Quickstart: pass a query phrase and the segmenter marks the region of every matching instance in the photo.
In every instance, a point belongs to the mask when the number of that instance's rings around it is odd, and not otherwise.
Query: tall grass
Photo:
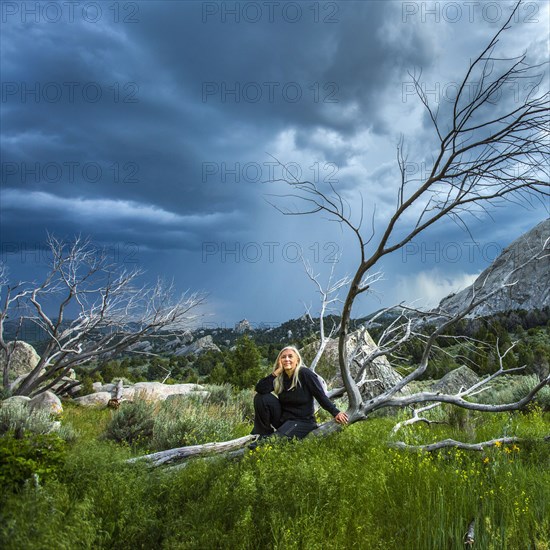
[[[224,441],[250,434],[250,427],[243,423],[239,406],[231,403],[212,403],[207,400],[202,400],[197,403],[186,399],[168,401],[163,404],[156,417],[151,446],[155,450],[160,450],[215,441]]]
[[[179,471],[150,470],[144,465],[129,465],[124,461],[132,455],[132,449],[102,440],[82,429],[83,417],[74,422],[77,431],[88,434],[71,447],[57,478],[38,487],[28,485],[18,494],[5,496],[0,519],[0,546],[5,549],[88,548],[243,549],[368,549],[433,550],[463,548],[463,538],[471,518],[476,518],[475,547],[486,549],[525,549],[542,550],[550,548],[550,522],[547,511],[550,500],[550,445],[540,440],[549,431],[550,419],[539,407],[527,413],[475,416],[467,421],[474,426],[466,436],[485,439],[503,434],[527,437],[531,442],[493,448],[481,453],[448,450],[434,453],[400,451],[388,446],[388,435],[396,419],[380,418],[356,424],[333,436],[294,443],[285,441],[259,446],[238,462],[222,458],[192,461]],[[448,437],[461,437],[460,421],[455,426],[410,427],[397,435],[409,442],[421,443]],[[197,403],[197,415],[208,413],[208,406],[223,407],[226,400],[219,403]],[[98,423],[97,412],[91,412],[91,421]]]
[[[180,396],[161,402],[149,402],[143,397],[121,405],[106,425],[103,437],[121,443],[126,443],[135,449],[139,448],[155,451],[216,441],[230,440],[250,433],[250,426],[245,421],[248,407],[239,396],[230,398],[225,387],[217,387],[217,391],[205,396]]]

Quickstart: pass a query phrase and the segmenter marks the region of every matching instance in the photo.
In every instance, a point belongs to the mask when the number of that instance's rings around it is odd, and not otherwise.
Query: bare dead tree
[[[307,277],[314,283],[317,288],[321,303],[319,315],[319,346],[309,366],[309,368],[315,372],[317,365],[323,354],[329,341],[338,330],[338,326],[335,322],[326,333],[325,318],[331,311],[334,311],[334,305],[342,302],[339,298],[339,291],[349,285],[350,281],[349,277],[345,276],[333,282],[335,267],[335,262],[332,264],[326,287],[319,280],[321,274],[314,274],[311,264],[302,258],[302,260]],[[306,306],[306,314],[313,323],[313,319],[310,312],[311,308]]]
[[[471,451],[482,451],[489,447],[501,444],[506,444],[515,443],[521,441],[519,437],[504,437],[500,438],[497,438],[483,442],[470,444],[465,443],[451,439],[448,439],[431,444],[425,445],[408,445],[402,442],[397,442],[392,445],[395,447],[404,450],[418,450],[433,451],[451,447]]]
[[[437,345],[437,340],[455,323],[466,316],[478,306],[496,294],[500,289],[480,295],[474,287],[469,303],[460,312],[450,315],[438,309],[430,313],[436,318],[447,318],[440,326],[427,336],[421,361],[414,370],[390,388],[371,398],[362,397],[357,409],[347,409],[350,423],[366,420],[373,412],[386,408],[412,409],[413,418],[395,424],[393,434],[404,427],[421,421],[430,424],[438,422],[420,415],[445,403],[471,410],[490,413],[520,410],[530,403],[540,390],[550,382],[550,376],[539,382],[522,398],[515,402],[495,405],[469,400],[483,392],[497,377],[522,370],[523,367],[505,368],[504,359],[513,348],[513,344],[503,352],[498,351],[499,369],[467,388],[463,388],[454,394],[424,391],[417,393],[403,394],[402,390],[422,375],[427,369],[433,350]],[[209,443],[164,451],[131,459],[129,462],[145,460],[152,466],[166,465],[193,457],[207,457],[214,454],[222,453],[235,458],[242,456],[246,450],[242,448],[254,440],[256,436],[245,437],[218,443]],[[349,374],[359,394],[365,382],[364,373],[369,364],[383,355],[390,356],[404,343],[418,334],[412,327],[413,321],[412,317],[401,315],[383,331],[377,345],[363,357],[359,370]],[[466,443],[452,439],[448,439],[425,445],[409,445],[401,441],[394,442],[390,445],[403,450],[415,450],[433,451],[450,447],[474,451],[481,451],[494,445],[521,442],[519,437],[502,437],[476,443]],[[550,244],[550,237],[545,243],[542,251],[508,273],[503,283],[503,287],[515,285],[514,275],[528,263],[540,259],[550,258],[550,253],[547,249]],[[319,437],[341,430],[342,426],[330,420],[312,432],[308,437]],[[345,394],[345,388],[339,388],[330,392],[331,398]],[[355,349],[350,352],[350,360],[356,360],[359,352]],[[385,310],[375,315],[372,320],[383,314]],[[397,319],[403,319],[400,324]]]
[[[367,382],[363,376],[370,363],[382,355],[393,356],[409,338],[419,337],[411,317],[403,315],[384,331],[375,349],[358,358],[359,349],[349,350],[351,312],[357,298],[370,291],[377,266],[384,257],[400,250],[415,237],[444,219],[451,219],[468,232],[467,215],[473,216],[503,202],[527,206],[549,200],[548,166],[549,92],[542,90],[544,71],[542,65],[529,64],[525,54],[512,59],[500,56],[496,48],[511,27],[513,19],[521,4],[520,0],[507,20],[491,39],[480,55],[471,62],[462,80],[448,117],[443,120],[430,104],[420,84],[420,74],[413,73],[410,77],[432,123],[437,144],[425,179],[411,178],[406,169],[407,163],[403,139],[398,143],[397,156],[400,178],[397,184],[396,206],[379,234],[375,231],[375,218],[367,232],[363,232],[364,207],[362,197],[358,223],[353,221],[351,205],[330,183],[327,192],[310,181],[298,181],[287,171],[287,179],[279,180],[291,187],[291,191],[269,201],[283,215],[299,216],[319,213],[338,223],[352,234],[357,244],[359,263],[343,303],[338,338],[338,359],[344,388],[331,394],[347,394],[349,406],[347,413],[351,423],[363,420],[377,410],[394,407],[400,408],[413,407],[414,422],[423,420],[420,414],[444,402],[466,409],[484,412],[512,411],[525,407],[550,380],[550,376],[542,380],[521,399],[513,403],[494,405],[468,400],[494,378],[509,372],[502,367],[495,373],[472,387],[463,389],[456,394],[429,392],[403,394],[402,390],[425,373],[438,341],[452,325],[464,318],[498,291],[484,292],[484,286],[473,288],[469,302],[460,310],[450,313],[443,311],[432,312],[439,322],[431,334],[424,336],[422,356],[417,366],[397,383],[376,396],[366,399],[361,392],[361,385]],[[530,94],[511,106],[502,100],[503,91],[527,80],[532,84]],[[325,435],[342,428],[334,422],[328,422],[312,432],[313,436]],[[468,444],[447,440],[436,443],[434,449],[450,446],[469,448]],[[519,266],[509,273],[501,288],[512,285]],[[281,207],[281,199],[296,202],[302,206]],[[530,260],[549,256],[544,251],[547,243]],[[487,446],[501,439],[474,444],[477,449]],[[357,368],[354,375],[351,367],[355,360]]]
[[[144,460],[149,462],[149,466],[159,466],[172,463],[184,459],[192,457],[203,456],[237,450],[243,446],[255,440],[256,436],[249,435],[229,441],[217,443],[208,443],[200,445],[194,445],[162,451],[129,459],[128,462],[132,463]]]
[[[339,338],[339,362],[343,381],[349,400],[349,412],[353,420],[365,412],[358,386],[351,374],[347,346],[352,309],[356,299],[371,288],[367,281],[369,274],[382,258],[401,249],[415,237],[444,218],[450,218],[467,229],[466,216],[502,201],[526,205],[550,197],[547,160],[550,150],[548,138],[549,91],[535,95],[543,81],[542,66],[528,64],[525,55],[510,59],[500,58],[496,51],[497,45],[507,31],[519,6],[519,1],[508,19],[477,58],[472,61],[459,87],[449,120],[439,121],[420,85],[419,77],[412,75],[417,92],[431,119],[439,145],[427,177],[424,181],[410,179],[407,173],[403,142],[398,145],[398,162],[401,178],[397,193],[397,204],[381,235],[377,236],[373,228],[367,236],[362,231],[363,211],[357,224],[352,221],[350,206],[333,186],[326,192],[309,181],[287,181],[293,192],[277,197],[296,199],[306,204],[304,208],[285,208],[272,203],[283,215],[303,215],[321,213],[348,228],[356,238],[360,261],[344,301]],[[525,100],[507,108],[499,98],[506,87],[529,78],[536,84]],[[434,340],[443,330],[437,330],[425,349],[430,352]],[[467,313],[455,315],[450,322],[455,322]],[[406,377],[407,383],[415,378]],[[400,387],[385,398],[395,394]]]
[[[153,337],[162,330],[183,329],[195,318],[194,311],[205,299],[197,293],[189,293],[175,298],[173,285],[159,281],[153,286],[137,285],[141,273],[138,269],[128,270],[108,261],[108,257],[88,240],[77,238],[71,244],[49,236],[47,242],[51,255],[49,269],[42,283],[20,283],[10,288],[6,274],[2,280],[4,297],[0,314],[0,348],[6,349],[7,345],[4,341],[4,321],[9,313],[18,313],[21,319],[37,324],[45,336],[45,345],[37,366],[12,388],[12,393],[20,395],[33,395],[56,387],[73,367],[99,357],[108,357],[121,352],[146,337]],[[3,385],[7,388],[10,363],[8,355],[3,374]]]
[[[494,296],[501,288],[479,295],[473,287],[470,302],[459,312],[449,316],[427,337],[421,360],[416,368],[391,388],[368,400],[362,399],[357,407],[348,411],[351,423],[365,419],[375,411],[388,407],[411,408],[414,417],[395,426],[394,433],[403,426],[422,421],[430,423],[428,419],[419,415],[443,403],[454,405],[465,409],[486,412],[500,412],[518,410],[526,406],[542,388],[550,383],[550,376],[540,381],[521,399],[513,403],[489,404],[466,399],[481,393],[497,377],[519,371],[525,367],[504,368],[504,358],[514,348],[513,344],[503,352],[497,351],[499,362],[498,370],[472,385],[454,394],[427,391],[405,395],[398,394],[412,382],[419,379],[426,371],[437,340],[451,326],[459,320],[464,318],[479,305]],[[504,288],[515,285],[514,275],[532,261],[550,258],[550,237],[543,245],[544,250],[509,272],[503,283]],[[339,426],[331,422],[321,426],[316,432],[322,433],[337,430]],[[449,441],[439,443],[434,449],[446,446],[461,446],[461,442]],[[372,358],[382,352],[391,350],[378,349],[371,354]],[[434,311],[435,315],[441,318],[446,312]],[[357,379],[350,375],[359,393]]]
[[[489,384],[498,377],[503,375],[521,371],[526,367],[524,366],[513,368],[504,368],[504,358],[515,348],[515,342],[507,347],[503,354],[498,347],[498,338],[495,348],[499,363],[499,369],[467,388],[462,388],[454,395],[461,398],[477,396],[491,387]],[[418,422],[423,422],[429,425],[439,422],[427,418],[420,415],[441,405],[442,401],[438,401],[429,405],[417,408],[412,405],[411,410],[413,417],[407,420],[400,422],[394,426],[392,433],[395,433],[405,426],[409,426]]]

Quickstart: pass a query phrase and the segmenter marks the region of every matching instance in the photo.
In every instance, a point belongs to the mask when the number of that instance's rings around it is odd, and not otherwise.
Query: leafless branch
[[[501,444],[508,444],[520,442],[523,439],[516,437],[502,437],[478,443],[474,443],[470,444],[457,441],[453,439],[446,439],[432,444],[424,445],[410,445],[403,442],[398,442],[392,443],[392,446],[403,450],[420,451],[425,451],[429,452],[438,450],[444,448],[454,448],[471,451],[482,451],[488,447],[490,447]]]
[[[316,286],[321,299],[321,307],[319,315],[320,340],[318,348],[314,357],[309,366],[311,370],[315,371],[318,363],[324,352],[328,342],[338,329],[336,325],[332,326],[327,334],[325,328],[325,317],[332,309],[335,304],[341,302],[339,298],[339,291],[347,286],[350,280],[347,276],[333,282],[335,268],[336,262],[332,264],[326,287],[319,282],[320,274],[314,274],[311,264],[302,258],[303,265],[307,276]]]
[[[105,254],[93,247],[90,241],[78,237],[70,244],[50,235],[47,240],[51,255],[48,273],[41,284],[21,283],[16,294],[9,287],[5,290],[0,317],[0,347],[2,347],[4,330],[3,321],[16,302],[23,306],[21,318],[36,324],[45,333],[46,343],[37,366],[11,391],[21,395],[32,395],[57,386],[71,368],[97,357],[103,357],[118,353],[147,336],[154,335],[163,330],[183,329],[194,319],[193,311],[204,302],[204,296],[194,293],[185,293],[177,298],[173,284],[166,284],[160,280],[153,286],[136,285],[142,273],[138,270],[126,270],[108,262]],[[4,370],[4,387],[8,384],[8,374]],[[58,305],[56,309],[50,307],[54,298]],[[67,319],[69,314],[76,316],[71,320]]]

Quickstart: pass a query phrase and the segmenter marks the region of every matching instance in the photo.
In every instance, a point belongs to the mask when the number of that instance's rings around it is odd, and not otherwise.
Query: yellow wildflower
[[[495,446],[498,448],[502,446],[502,442],[500,441],[495,441]]]

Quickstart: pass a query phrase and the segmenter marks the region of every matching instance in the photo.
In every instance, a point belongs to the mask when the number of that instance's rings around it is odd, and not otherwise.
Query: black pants
[[[254,426],[252,434],[262,436],[275,435],[283,437],[302,439],[318,426],[316,423],[307,421],[293,420],[282,421],[282,412],[279,399],[270,393],[268,394],[256,394],[254,398]]]

